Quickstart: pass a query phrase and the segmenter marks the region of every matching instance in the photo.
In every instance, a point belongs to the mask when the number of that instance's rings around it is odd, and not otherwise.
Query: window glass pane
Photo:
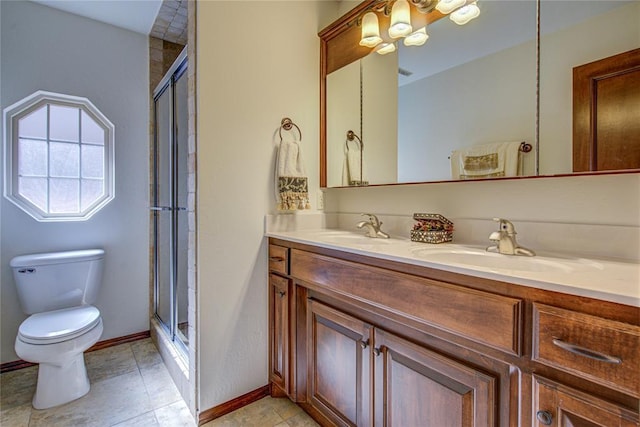
[[[50,105],[50,139],[57,140],[77,142],[79,141],[79,109],[74,107],[70,107],[55,105]]]
[[[103,178],[104,174],[104,147],[102,146],[82,145],[82,178]]]
[[[18,120],[18,133],[20,138],[38,138],[47,139],[47,106],[44,105]]]
[[[103,128],[89,115],[83,110],[81,114],[82,132],[82,142],[87,143],[104,144],[105,136],[105,132]]]
[[[50,176],[55,177],[64,177],[75,178],[79,177],[79,145],[70,143],[64,143],[50,142]]]
[[[75,179],[51,178],[49,183],[50,187],[50,213],[79,213],[79,180]]]
[[[47,162],[48,158],[47,153],[47,145],[46,141],[37,141],[25,139],[20,139],[18,149],[18,174],[21,176],[38,176],[47,177]]]
[[[103,182],[100,180],[87,180],[82,180],[81,205],[81,210],[84,211],[91,205],[103,196],[104,193],[103,188]]]
[[[47,178],[33,178],[19,177],[19,194],[30,201],[34,205],[43,211],[47,212]]]

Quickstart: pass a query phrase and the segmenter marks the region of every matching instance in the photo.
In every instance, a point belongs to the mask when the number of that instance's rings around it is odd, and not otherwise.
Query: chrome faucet
[[[510,221],[499,218],[493,218],[493,220],[499,223],[500,230],[491,233],[489,237],[490,240],[496,242],[497,244],[486,248],[487,251],[501,253],[499,254],[514,255],[536,256],[534,251],[519,246],[516,240],[516,233],[514,225]]]
[[[380,230],[383,223],[374,215],[366,213],[362,213],[361,216],[366,216],[370,219],[367,221],[361,221],[356,224],[359,229],[365,229],[365,236],[373,238],[384,238],[388,239],[390,236],[386,233]]]

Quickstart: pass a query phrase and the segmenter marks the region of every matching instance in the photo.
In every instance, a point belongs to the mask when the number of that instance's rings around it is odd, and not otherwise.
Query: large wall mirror
[[[328,187],[425,182],[508,176],[552,175],[599,169],[598,165],[579,167],[574,141],[580,107],[575,107],[574,68],[625,53],[625,59],[615,58],[614,63],[625,63],[625,70],[603,73],[608,76],[620,74],[625,77],[606,87],[610,111],[607,126],[609,152],[625,161],[601,169],[635,169],[640,167],[640,7],[639,1],[525,0],[479,0],[480,16],[464,25],[458,25],[436,10],[421,15],[412,5],[412,23],[417,19],[427,23],[428,41],[422,46],[405,46],[399,41],[397,51],[382,55],[360,45],[362,15],[386,2],[368,0],[358,4],[321,33],[321,186]],[[385,33],[389,18],[379,10],[380,31]],[[595,145],[580,150],[599,153]],[[347,138],[349,130],[357,137]],[[622,119],[616,109],[624,112]]]

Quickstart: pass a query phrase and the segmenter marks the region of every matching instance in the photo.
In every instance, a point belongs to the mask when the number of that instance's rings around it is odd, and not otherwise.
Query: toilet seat
[[[89,305],[75,307],[34,314],[25,320],[19,327],[18,338],[25,343],[36,344],[52,344],[70,340],[84,334],[100,323],[100,312],[96,307]]]

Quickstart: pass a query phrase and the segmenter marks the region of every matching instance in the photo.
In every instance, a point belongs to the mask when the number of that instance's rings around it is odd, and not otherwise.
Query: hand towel
[[[296,141],[281,141],[276,156],[275,178],[277,209],[285,211],[310,209],[308,190],[308,180],[304,166],[300,144]]]
[[[368,185],[368,181],[366,179],[367,175],[365,171],[363,158],[362,161],[362,171],[361,168],[361,157],[362,153],[360,147],[354,148],[350,148],[347,144],[345,151],[345,156],[343,165],[342,180],[342,186],[349,186]]]
[[[495,177],[517,176],[521,173],[519,166],[520,149],[521,141],[509,142],[493,143],[473,146],[458,150],[454,150],[451,155],[451,165],[452,179],[475,179]]]

